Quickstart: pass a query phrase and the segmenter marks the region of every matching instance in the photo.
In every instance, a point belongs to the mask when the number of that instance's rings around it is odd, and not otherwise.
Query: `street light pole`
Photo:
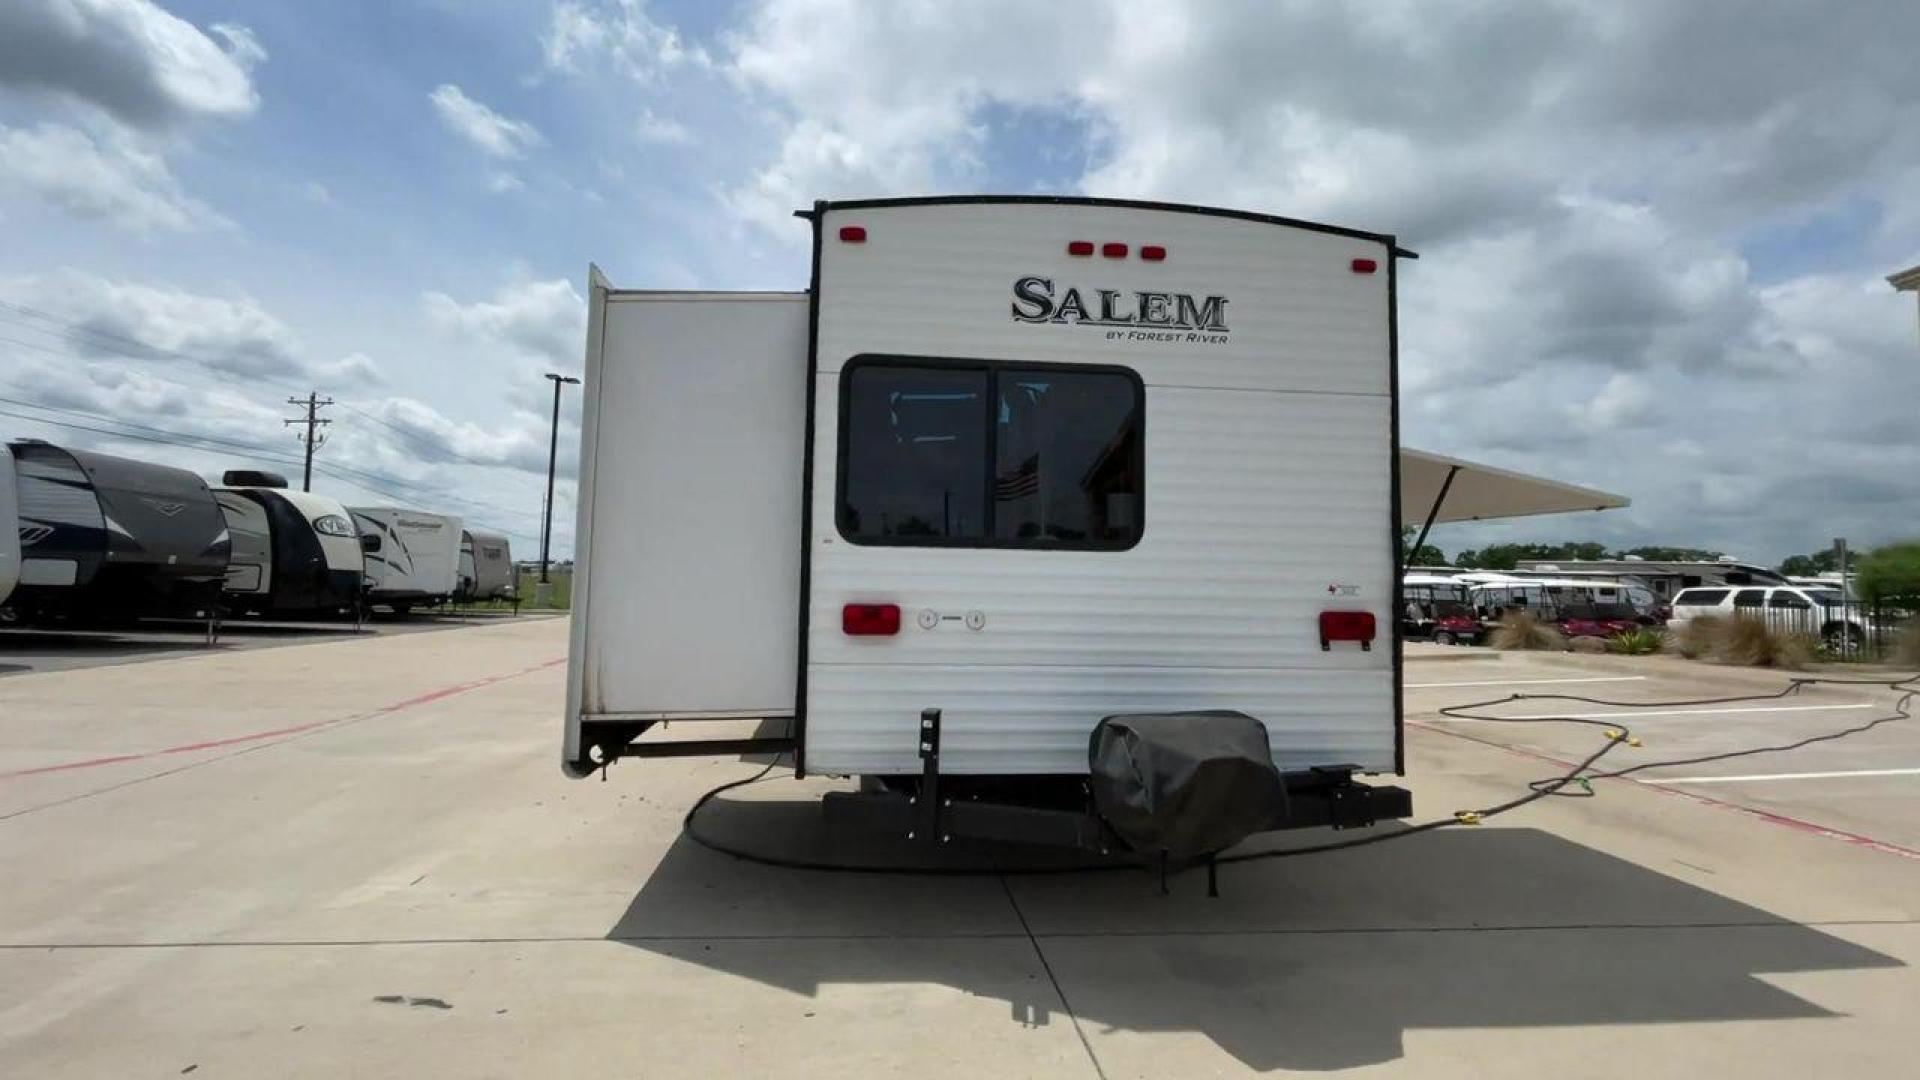
[[[544,377],[553,381],[554,392],[550,444],[549,465],[543,519],[539,581],[536,590],[536,605],[544,605],[551,602],[549,570],[553,496],[557,458],[557,432],[562,387],[566,384],[578,384],[580,379],[547,372]]]

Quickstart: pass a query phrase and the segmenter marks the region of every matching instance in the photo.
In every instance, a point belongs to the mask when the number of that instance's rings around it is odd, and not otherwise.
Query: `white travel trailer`
[[[378,544],[365,544],[366,602],[385,606],[403,616],[417,606],[435,606],[445,603],[457,589],[462,526],[460,518],[399,507],[349,507],[360,535],[377,537]]]
[[[623,756],[790,752],[796,773],[864,777],[863,791],[828,795],[829,816],[935,837],[968,835],[1194,855],[1268,828],[1362,825],[1412,812],[1408,792],[1359,778],[1402,771],[1398,535],[1403,505],[1428,521],[1500,515],[1493,500],[1442,513],[1447,484],[1478,496],[1484,475],[1453,459],[1420,458],[1435,482],[1403,501],[1396,424],[1395,271],[1402,252],[1391,237],[1249,213],[1091,199],[976,197],[817,203],[811,212],[814,280],[804,294],[618,291],[592,270],[563,767],[581,777]],[[1235,820],[1143,821],[1123,804],[1176,806],[1202,775],[1210,793],[1234,790]],[[735,720],[781,721],[784,735],[661,741],[650,730]],[[1582,488],[1562,509],[1611,505]],[[1192,769],[1147,766],[1163,750]]]
[[[463,530],[459,554],[458,585],[456,595],[461,601],[471,601],[512,598],[517,590],[516,572],[511,556],[509,538],[503,534],[479,529],[468,528]]]
[[[0,442],[0,608],[4,606],[19,578],[22,551],[19,532],[17,484],[11,450],[4,442]]]
[[[901,792],[978,777],[1085,782],[1102,719],[1125,718],[1135,736],[1161,722],[1202,731],[1255,718],[1263,729],[1259,763],[1285,792],[1259,827],[1366,823],[1411,812],[1406,791],[1355,779],[1402,769],[1398,683],[1394,273],[1401,252],[1390,237],[1246,213],[1094,200],[999,198],[821,203],[813,211],[815,278],[808,294],[623,293],[592,281],[564,765],[579,776],[622,754],[789,749],[798,773],[870,776]],[[782,739],[665,744],[636,738],[659,721],[781,717],[791,726]],[[881,821],[910,803],[888,792],[856,815]],[[993,834],[997,826],[955,814],[940,832]]]

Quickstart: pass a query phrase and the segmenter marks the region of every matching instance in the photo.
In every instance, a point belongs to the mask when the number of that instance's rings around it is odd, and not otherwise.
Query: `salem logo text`
[[[1190,294],[1144,291],[1127,293],[1110,289],[1092,289],[1084,293],[1076,286],[1057,292],[1054,279],[1037,276],[1017,278],[1012,287],[1011,316],[1019,322],[1085,325],[1109,328],[1109,339],[1220,344],[1225,342],[1228,329],[1225,317],[1227,298],[1213,294],[1200,299]]]

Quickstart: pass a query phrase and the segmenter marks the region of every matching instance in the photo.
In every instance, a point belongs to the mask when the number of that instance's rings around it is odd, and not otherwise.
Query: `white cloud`
[[[313,203],[324,206],[334,205],[334,201],[331,191],[326,185],[316,180],[310,180],[301,185],[301,194]]]
[[[387,380],[377,364],[365,354],[357,352],[312,365],[311,370],[316,381],[330,388],[350,389],[383,385]]]
[[[10,128],[0,124],[0,185],[37,196],[80,218],[104,221],[133,231],[184,230],[207,224],[224,224],[224,220],[200,202],[187,196],[160,155],[142,147],[133,136],[113,129],[99,136],[60,124],[43,123],[31,128]]]
[[[564,279],[514,284],[501,289],[493,299],[464,304],[441,292],[428,292],[423,299],[429,322],[448,332],[490,346],[505,355],[536,359],[561,370],[577,369],[584,346],[586,304],[571,282]]]
[[[232,23],[216,23],[209,28],[225,43],[228,56],[244,69],[249,71],[268,58],[267,52],[250,29],[243,25]]]
[[[685,66],[706,67],[712,63],[703,49],[686,47],[676,29],[652,19],[642,0],[602,0],[598,2],[563,1],[554,5],[542,43],[547,65],[554,70],[577,72],[603,60],[628,77],[641,82],[652,82],[671,70]]]
[[[449,129],[471,142],[489,156],[505,159],[516,159],[524,156],[527,150],[541,141],[540,133],[530,124],[504,116],[468,96],[455,84],[441,84],[429,96],[437,115]]]
[[[212,29],[228,46],[223,50],[196,27],[146,0],[12,0],[0,5],[0,86],[57,94],[94,105],[132,128],[161,128],[191,117],[244,115],[256,109],[259,100],[248,71],[266,56],[250,31],[236,24],[218,24]]]
[[[635,132],[643,142],[658,144],[687,144],[693,141],[692,133],[686,126],[673,118],[656,115],[651,109],[645,109],[636,123]]]
[[[1630,372],[1614,372],[1592,398],[1568,405],[1567,412],[1577,427],[1586,432],[1621,435],[1645,425],[1655,415],[1656,397],[1645,378]]]
[[[299,376],[306,370],[292,330],[248,296],[210,296],[172,287],[116,281],[70,270],[55,273],[0,280],[0,295],[40,313],[32,328],[61,340],[76,355],[92,358],[119,358],[194,369],[229,377],[268,378]]]
[[[489,174],[486,181],[486,186],[489,191],[501,194],[522,190],[524,186],[524,182],[514,174],[504,171],[496,171]]]
[[[721,189],[729,213],[797,247],[789,213],[817,198],[1005,187],[994,160],[1029,158],[1071,140],[1086,166],[1068,183],[1089,194],[1234,206],[1394,233],[1424,256],[1401,270],[1402,357],[1410,442],[1607,485],[1637,497],[1634,511],[1602,518],[1603,528],[1690,543],[1709,530],[1742,551],[1788,550],[1847,520],[1882,534],[1890,496],[1916,501],[1913,314],[1878,278],[1912,256],[1920,213],[1920,72],[1903,43],[1920,36],[1920,8],[1898,0],[1828,9],[1594,2],[1446,7],[1394,0],[1358,7],[1241,2],[912,5],[844,0],[762,0],[729,37],[721,64],[756,112],[775,118],[773,148]],[[1772,284],[1745,250],[1756,229],[1795,229],[1834,205],[1884,205],[1875,237],[1838,254],[1845,272]],[[1705,449],[1680,475],[1654,448],[1683,440]],[[1044,117],[1047,146],[1006,117]],[[1756,423],[1753,417],[1801,410],[1821,406],[1795,423]],[[1792,484],[1802,508],[1782,513],[1783,484]],[[1537,534],[1564,527],[1550,520],[1525,524]]]

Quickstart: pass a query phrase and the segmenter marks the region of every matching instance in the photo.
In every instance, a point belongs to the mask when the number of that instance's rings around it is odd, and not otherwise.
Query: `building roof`
[[[1920,264],[1908,269],[1889,275],[1887,279],[1892,286],[1898,290],[1909,291],[1920,291]]]

